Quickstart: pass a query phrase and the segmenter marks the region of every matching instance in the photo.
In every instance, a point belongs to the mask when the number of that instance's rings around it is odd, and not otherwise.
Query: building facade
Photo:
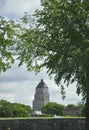
[[[72,107],[68,106],[67,106],[65,110],[66,115],[73,116],[81,116],[82,112],[82,109],[84,109],[80,106],[73,106],[75,107],[71,106]]]
[[[41,81],[38,85],[37,85],[34,96],[33,105],[33,109],[36,111],[41,111],[42,106],[47,104],[49,101],[49,96],[48,87],[44,81],[43,80],[42,78]]]

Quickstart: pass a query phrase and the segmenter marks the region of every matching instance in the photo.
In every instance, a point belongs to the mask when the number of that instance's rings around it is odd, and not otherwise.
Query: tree
[[[29,70],[33,70],[34,68],[37,72],[42,67],[46,67],[48,70],[48,72],[51,76],[51,74],[55,74],[55,80],[57,84],[60,84],[61,80],[63,79],[65,83],[69,84],[70,83],[77,82],[76,86],[77,94],[82,94],[83,98],[84,101],[85,99],[86,105],[86,130],[89,130],[89,76],[89,60],[88,62],[89,56],[89,1],[85,0],[48,0],[50,1],[45,0],[41,0],[41,5],[43,6],[42,10],[37,10],[35,14],[34,13],[35,20],[35,24],[33,25],[30,17],[25,15],[25,16],[22,20],[24,21],[23,22],[27,23],[27,27],[24,31],[23,26],[20,31],[19,35],[14,36],[13,34],[15,33],[16,29],[16,27],[14,31],[13,25],[15,28],[15,25],[12,21],[11,24],[2,18],[1,17],[0,24],[0,72],[5,70],[10,67],[11,63],[13,63],[12,47],[14,46],[14,49],[18,58],[20,61],[20,66],[23,62],[27,64],[28,71]],[[16,41],[14,41],[14,37]],[[63,90],[62,94],[64,94]],[[62,88],[63,89],[63,85]]]
[[[23,104],[18,103],[14,103],[12,104],[13,110],[13,117],[29,117],[30,116],[32,111],[31,107]]]
[[[81,114],[81,115],[85,117],[86,115],[86,108],[85,104],[81,107],[83,107]]]
[[[17,37],[18,32],[19,34],[20,24],[17,24],[15,21],[11,20],[7,20],[3,17],[0,16],[0,73],[7,70],[8,69],[9,69],[14,62],[15,57],[14,56],[13,54],[15,50],[15,45]]]
[[[86,105],[86,130],[89,130],[89,1],[85,0],[41,0],[42,10],[37,10],[35,13],[35,18],[36,24],[29,28],[28,27],[26,31],[20,38],[20,42],[17,48],[19,57],[17,58],[21,61],[20,62],[21,65],[24,61],[27,65],[28,70],[35,69],[33,68],[38,69],[41,67],[45,67],[48,69],[48,73],[51,74],[55,74],[55,80],[57,84],[60,84],[61,80],[63,79],[65,83],[69,84],[70,83],[77,82],[76,86],[77,94],[82,94],[84,101],[85,99]],[[31,20],[30,17],[27,17],[27,24]],[[21,50],[18,49],[21,48]]]
[[[50,102],[48,103],[42,107],[42,113],[43,113],[51,115],[58,115],[56,116],[60,115],[64,115],[64,107],[65,109],[64,105],[59,104],[54,102]]]
[[[0,100],[0,117],[29,117],[31,115],[32,111],[31,107],[23,104],[17,103],[11,103],[5,100]]]
[[[13,116],[12,111],[12,109],[10,103],[4,100],[0,100],[0,117],[12,117]]]

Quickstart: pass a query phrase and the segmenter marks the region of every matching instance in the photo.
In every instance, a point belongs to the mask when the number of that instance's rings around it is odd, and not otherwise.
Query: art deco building
[[[49,101],[49,95],[48,88],[46,84],[43,80],[42,78],[41,81],[36,88],[34,96],[33,105],[33,109],[36,111],[41,111],[42,106],[48,103]]]

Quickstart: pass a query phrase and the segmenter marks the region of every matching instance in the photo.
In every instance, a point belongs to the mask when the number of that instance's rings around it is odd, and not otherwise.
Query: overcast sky
[[[34,98],[35,90],[36,87],[41,80],[42,78],[47,85],[49,89],[50,99],[50,101],[55,102],[62,104],[66,104],[64,105],[71,104],[75,104],[80,102],[81,100],[81,96],[77,96],[76,91],[75,84],[69,86],[71,87],[67,88],[66,89],[66,99],[64,100],[63,101],[60,92],[60,85],[59,87],[55,84],[54,80],[49,78],[47,74],[45,68],[43,71],[36,75],[34,72],[28,72],[26,69],[25,65],[19,68],[18,65],[17,61],[12,67],[11,69],[1,74],[0,75],[0,99],[4,99],[9,101],[12,102],[16,102],[26,104],[32,106],[32,102]],[[29,14],[31,14],[33,13],[35,9],[39,9],[41,8],[40,4],[40,0],[0,0],[0,15],[1,15],[7,18],[13,18],[11,19],[18,18],[19,18],[23,16],[24,14],[24,12],[29,12]]]

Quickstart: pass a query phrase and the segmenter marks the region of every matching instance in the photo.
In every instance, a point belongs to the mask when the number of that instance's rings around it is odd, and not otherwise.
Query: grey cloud
[[[12,68],[3,73],[0,74],[0,82],[23,82],[27,81],[25,82],[30,81],[28,82],[32,81],[36,81],[35,82],[39,80],[40,82],[41,78],[45,79],[45,80],[49,78],[47,74],[46,75],[46,70],[44,70],[41,72],[37,74],[36,73],[32,71],[33,72],[30,72],[26,70],[26,66],[24,65],[20,67],[18,67],[18,62],[16,62],[12,67]]]
[[[15,85],[17,84],[7,83],[0,83],[0,91],[1,95],[2,93],[6,94],[10,93],[13,94],[17,88]]]
[[[7,16],[11,18],[22,17],[24,14],[24,12],[29,12],[31,14],[35,11],[33,10],[40,8],[40,0],[33,0],[35,1],[31,0],[22,0],[24,1],[20,0],[4,0],[4,2],[2,2],[0,1],[1,6],[3,4],[2,10],[0,10],[0,15],[2,15]]]
[[[29,80],[28,77],[25,76],[21,77],[20,77],[17,75],[12,76],[14,75],[6,75],[3,77],[4,76],[0,76],[0,82],[20,82],[24,81]]]
[[[16,63],[11,69],[5,72],[0,75],[0,82],[21,82],[30,80],[30,77],[35,74],[32,72],[32,73],[25,71],[27,70],[23,67],[18,67]]]
[[[8,89],[8,87],[0,87],[0,93],[5,93],[6,94],[14,92],[10,89]]]
[[[0,11],[2,9],[6,2],[6,0],[0,0]]]
[[[31,83],[33,82],[29,82],[17,83],[16,84],[8,82],[8,83],[4,83],[0,84],[0,99],[2,99],[7,100],[11,102],[14,101],[12,102],[17,102],[30,105],[31,107],[33,99],[33,98],[35,91],[35,87],[37,87],[33,84]],[[7,86],[5,85],[7,84]]]

